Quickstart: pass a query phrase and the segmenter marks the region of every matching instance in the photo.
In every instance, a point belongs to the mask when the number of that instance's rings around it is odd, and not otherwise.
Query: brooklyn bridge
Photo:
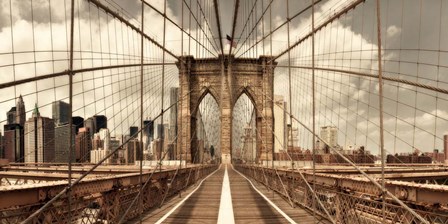
[[[273,223],[448,223],[448,1],[444,0],[187,0],[0,0],[0,223]]]

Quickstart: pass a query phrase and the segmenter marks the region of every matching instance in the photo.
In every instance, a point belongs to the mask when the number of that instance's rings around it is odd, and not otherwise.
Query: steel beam
[[[404,181],[386,180],[385,185],[387,190],[400,199],[405,202],[417,205],[422,205],[426,206],[429,205],[448,204],[448,186],[425,184],[418,184]],[[343,176],[334,174],[328,174],[316,173],[315,178],[315,184],[320,188],[324,188],[336,190],[342,190],[353,193],[357,193],[361,195],[365,195],[378,196],[382,193],[380,189],[371,182],[371,181],[364,177]],[[246,165],[237,165],[245,169],[250,169],[274,177],[277,175],[274,169],[263,167],[250,167]],[[286,176],[290,178],[296,178],[296,181],[300,181],[300,178],[294,173],[299,171],[283,170],[277,170],[278,174],[282,176]],[[303,173],[306,179],[309,183],[313,183],[314,178],[312,173]]]
[[[63,180],[61,181],[57,181],[27,185],[11,186],[0,188],[0,209],[9,208],[15,206],[21,206],[44,202],[54,197],[67,186],[67,180]],[[140,176],[138,173],[128,174],[122,174],[111,176],[98,177],[94,179],[90,178],[81,180],[78,184],[73,186],[71,190],[73,195],[77,197],[81,197],[110,191],[119,188],[125,188],[140,185],[138,184],[146,182],[151,174],[151,172],[145,172],[140,181]],[[173,176],[177,169],[171,169],[154,173],[150,181],[155,181]],[[205,165],[201,166],[190,167],[179,170],[177,175],[188,174],[191,170],[202,169],[212,169],[216,168],[216,165]]]

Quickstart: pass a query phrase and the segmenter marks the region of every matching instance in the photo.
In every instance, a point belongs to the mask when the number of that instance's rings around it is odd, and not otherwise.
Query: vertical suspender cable
[[[74,39],[74,0],[71,0],[71,16],[70,39],[70,48],[69,69],[70,71],[68,75],[69,77],[69,111],[70,109],[69,118],[69,135],[70,135],[69,139],[69,143],[68,168],[68,186],[71,186],[72,177],[72,173],[71,173],[73,144],[72,145],[73,139],[72,119],[73,107],[73,72],[72,74],[73,66],[73,61]],[[68,193],[68,218],[68,222],[71,223],[71,190],[70,190],[66,193]]]
[[[288,70],[289,90],[289,115],[290,113],[289,122],[291,126],[290,131],[291,140],[290,138],[291,144],[291,148],[292,150],[294,146],[293,139],[293,135],[292,116],[292,96],[291,70],[291,54],[289,50],[288,53]],[[286,1],[287,25],[287,40],[288,48],[290,48],[290,29],[289,10],[289,0]],[[294,171],[294,162],[295,161],[291,160],[291,166]],[[286,144],[286,147],[290,146],[288,145],[290,144]]]
[[[164,94],[165,88],[164,90],[165,84],[165,51],[163,51],[162,56],[162,77],[161,96],[161,118],[162,132],[165,132],[164,128]],[[166,35],[166,0],[164,0],[164,14],[163,33],[163,48],[165,48],[166,40],[165,41]],[[164,147],[165,143],[163,138],[162,140],[162,149],[160,150],[164,151],[165,150]],[[161,172],[161,166],[159,166],[160,170]],[[164,135],[164,133],[161,134]]]
[[[144,3],[142,0],[141,11],[141,42],[140,63],[141,61],[140,70],[140,125],[141,129],[144,129],[144,120],[143,99],[144,93],[143,89],[144,87],[143,83],[144,81],[143,77],[144,49]],[[140,191],[143,191],[143,182],[142,178],[143,172],[143,147],[141,147],[141,149],[139,153],[140,155],[140,165],[139,170],[140,174],[139,179],[139,183],[141,186]],[[141,214],[143,213],[142,198],[143,197],[139,197],[139,211],[140,215],[139,216],[139,222],[141,223],[142,219]],[[143,142],[143,135],[144,131],[143,130],[140,134],[140,142]]]
[[[315,48],[314,44],[315,40],[315,36],[314,17],[314,0],[312,0],[312,8],[311,12],[312,28],[312,130],[313,134],[312,147],[313,147],[312,154],[313,160],[312,158],[313,164],[312,162],[313,174],[313,192],[315,192],[316,176],[315,177],[316,172],[315,167],[316,169],[316,147],[315,116],[315,106],[316,108],[315,97]],[[316,220],[316,208],[315,199],[313,199],[312,207],[313,213],[313,218],[315,222]]]
[[[378,71],[379,93],[379,102],[380,124],[380,139],[381,161],[381,177],[382,191],[383,191],[381,195],[382,199],[382,210],[383,224],[386,220],[385,213],[385,185],[384,172],[385,164],[384,145],[384,141],[383,110],[383,86],[382,71],[381,40],[381,24],[380,13],[381,15],[380,8],[380,0],[376,0],[377,16],[377,39],[378,53],[377,51],[378,57]]]
[[[291,54],[289,50],[288,52],[288,69],[289,89],[289,112],[290,116],[289,118],[289,122],[291,126],[290,131],[291,150],[293,150],[294,146],[293,136],[292,113],[292,94],[291,67]],[[288,48],[290,48],[290,28],[289,7],[289,0],[287,0],[286,6],[287,16],[287,40]],[[294,158],[292,158],[291,161],[291,167],[294,174]],[[294,179],[295,181],[294,175],[292,179],[292,185],[294,189]],[[286,145],[286,149],[283,149],[287,151],[289,145],[287,141]],[[291,203],[291,206],[294,207],[294,203]]]
[[[179,134],[179,129],[180,131],[180,135],[178,134],[178,141],[178,146],[175,147],[180,148],[178,152],[180,161],[180,170],[182,167],[182,142],[183,122],[176,123],[181,127],[178,127],[178,132]],[[181,28],[183,31],[184,27],[184,6],[185,2],[183,1],[182,0],[181,11],[182,9],[181,16]],[[184,59],[183,60],[184,53],[184,33],[182,30],[181,35],[181,57],[183,61]],[[178,104],[178,114],[180,108],[180,116],[182,116],[182,112],[183,110],[182,106],[183,104],[183,100],[182,98]],[[182,73],[184,70],[185,63],[184,65],[184,63],[180,63],[181,71]],[[181,85],[178,91],[178,95],[182,94],[181,90],[182,86]],[[179,191],[179,196],[181,196],[181,191]],[[177,121],[179,116],[179,114],[176,118]],[[180,102],[180,107],[179,105]]]

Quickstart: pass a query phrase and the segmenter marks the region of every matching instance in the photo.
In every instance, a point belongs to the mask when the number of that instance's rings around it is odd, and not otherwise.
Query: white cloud
[[[390,26],[387,29],[387,36],[390,37],[388,38],[393,37],[401,33],[401,28],[398,27],[394,25]]]

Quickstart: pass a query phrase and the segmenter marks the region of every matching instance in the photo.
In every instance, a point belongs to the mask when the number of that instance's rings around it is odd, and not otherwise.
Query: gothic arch
[[[196,102],[192,112],[192,115],[196,115],[197,112],[201,103],[206,95],[209,94],[211,95],[216,102],[218,106],[220,105],[219,98],[216,97],[217,94],[215,90],[210,88],[202,88],[200,91],[199,97],[197,100],[193,100]]]
[[[258,160],[271,160],[272,156],[274,135],[267,127],[273,127],[273,102],[269,100],[273,98],[273,73],[276,63],[272,61],[272,57],[262,56],[258,59],[236,58],[232,55],[221,55],[217,58],[212,58],[196,59],[191,56],[184,56],[176,63],[179,70],[179,81],[180,85],[179,92],[180,106],[178,116],[178,123],[181,127],[178,128],[178,140],[181,139],[177,147],[178,155],[184,155],[183,158],[191,158],[192,148],[196,147],[189,142],[196,127],[194,122],[197,111],[201,102],[208,93],[215,99],[219,106],[221,126],[220,131],[221,141],[220,146],[222,159],[231,158],[232,136],[232,114],[234,105],[240,96],[244,93],[250,98],[256,110],[257,127],[264,142],[263,148],[257,149]],[[269,97],[263,97],[265,93]],[[259,122],[263,119],[264,122]]]

